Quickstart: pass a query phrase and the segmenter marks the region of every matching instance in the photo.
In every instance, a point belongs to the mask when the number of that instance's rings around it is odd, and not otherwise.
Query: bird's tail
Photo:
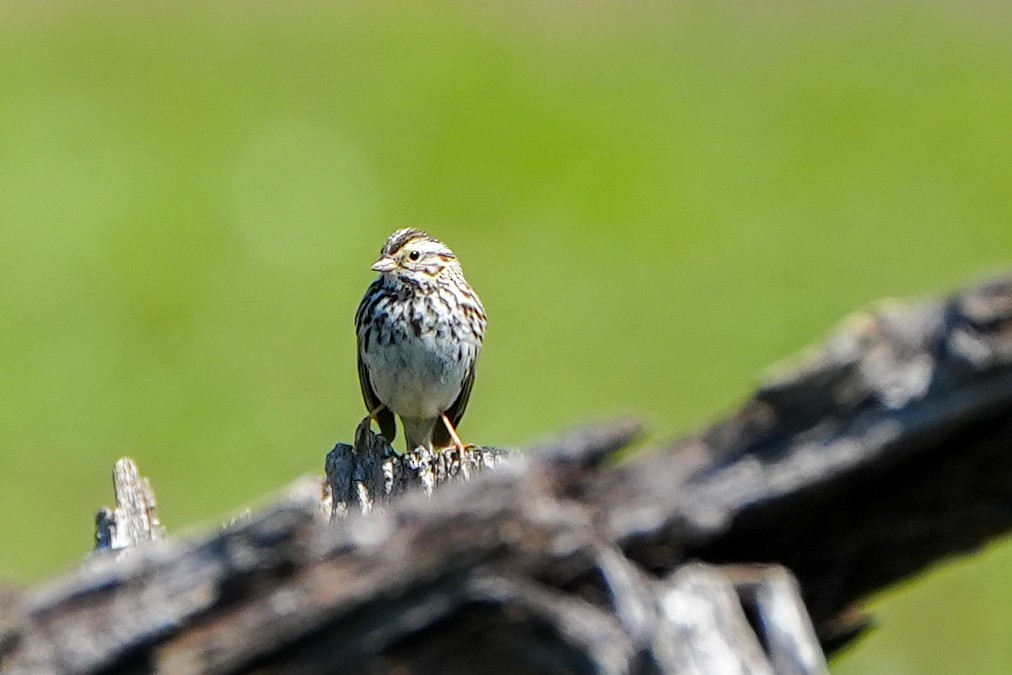
[[[406,440],[406,451],[409,452],[420,446],[428,448],[433,447],[434,439],[434,430],[439,419],[423,419],[402,418]]]

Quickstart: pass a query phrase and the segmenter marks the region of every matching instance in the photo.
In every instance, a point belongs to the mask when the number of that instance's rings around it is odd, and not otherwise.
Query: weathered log
[[[354,446],[339,442],[327,456],[325,466],[333,518],[344,518],[355,508],[368,515],[378,504],[381,508],[410,490],[421,489],[429,496],[437,486],[457,480],[465,480],[485,469],[493,468],[512,454],[506,449],[470,446],[461,451],[451,448],[441,452],[421,447],[402,455],[397,453],[383,437],[371,433],[368,417],[357,427]]]
[[[607,536],[620,541],[627,554],[650,568],[664,570],[687,556],[714,562],[777,562],[795,572],[823,644],[831,649],[858,627],[848,605],[952,555],[974,550],[1012,527],[1012,308],[1012,276],[940,300],[908,306],[890,303],[874,314],[854,318],[823,348],[764,387],[735,415],[702,434],[591,481],[606,519]],[[693,457],[703,467],[688,476],[679,456]]]
[[[428,497],[419,489],[363,516],[355,514],[331,524],[319,516],[319,482],[310,483],[303,494],[208,537],[144,547],[125,559],[105,559],[24,595],[0,624],[0,672],[380,672],[716,672],[717,654],[729,672],[819,672],[824,666],[792,584],[795,577],[819,641],[830,650],[860,631],[864,621],[853,609],[858,600],[951,555],[975,549],[1012,525],[1012,290],[1010,277],[934,302],[888,307],[847,324],[825,347],[765,386],[736,414],[702,434],[615,465],[607,460],[640,433],[634,421],[589,428],[464,481],[447,483]],[[747,563],[771,564],[758,579],[741,573]]]

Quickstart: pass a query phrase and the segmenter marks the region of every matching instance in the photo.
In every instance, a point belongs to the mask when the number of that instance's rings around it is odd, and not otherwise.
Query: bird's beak
[[[392,272],[397,266],[397,262],[395,259],[388,256],[383,256],[371,266],[371,270],[381,273],[385,273]]]

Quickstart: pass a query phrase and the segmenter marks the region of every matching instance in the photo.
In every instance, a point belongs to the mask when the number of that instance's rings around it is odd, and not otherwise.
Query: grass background
[[[306,472],[321,472],[324,453],[364,414],[356,378],[352,318],[382,239],[397,226],[425,226],[456,249],[492,318],[480,375],[462,432],[475,441],[519,446],[582,421],[633,409],[648,414],[659,437],[685,432],[733,408],[769,365],[824,335],[841,317],[883,296],[916,296],[952,288],[1008,265],[1012,237],[1012,9],[990,2],[731,3],[466,1],[425,4],[289,2],[149,3],[0,1],[0,520],[0,575],[30,583],[72,565],[90,549],[93,511],[111,498],[109,470],[117,456],[132,455],[155,483],[164,522],[174,532],[211,522]],[[999,673],[1012,664],[1012,549],[999,545],[983,555],[945,567],[874,601],[883,628],[833,664],[837,673]]]

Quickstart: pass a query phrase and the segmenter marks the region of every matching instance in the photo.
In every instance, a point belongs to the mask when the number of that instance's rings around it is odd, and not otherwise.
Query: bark
[[[494,457],[495,468],[461,480],[460,457],[432,458],[447,468],[430,497],[421,487],[433,471],[389,453],[381,439],[360,428],[354,448],[338,447],[328,460],[329,487],[312,480],[274,507],[205,537],[142,546],[119,560],[108,556],[20,597],[0,620],[0,672],[441,672],[704,673],[743,672],[816,673],[826,669],[819,647],[832,652],[868,625],[856,602],[949,556],[974,550],[1012,527],[1012,280],[1012,276],[933,302],[888,306],[851,320],[826,344],[763,386],[736,414],[698,435],[618,461],[615,455],[641,434],[635,420],[587,428],[501,462],[499,450],[474,449],[474,458]]]
[[[368,417],[357,427],[354,446],[340,442],[327,456],[325,466],[332,519],[344,518],[355,509],[366,515],[376,508],[382,508],[408,491],[420,489],[430,496],[436,487],[457,480],[469,480],[473,475],[496,466],[511,454],[509,450],[470,446],[461,451],[452,448],[441,452],[421,447],[403,455],[397,453],[381,436],[371,433]]]
[[[100,551],[119,551],[145,543],[159,541],[164,538],[164,532],[155,512],[157,506],[154,492],[148,479],[141,476],[135,462],[128,458],[122,458],[114,465],[113,476],[114,489],[117,505],[116,509],[101,508],[96,517],[96,549]]]

